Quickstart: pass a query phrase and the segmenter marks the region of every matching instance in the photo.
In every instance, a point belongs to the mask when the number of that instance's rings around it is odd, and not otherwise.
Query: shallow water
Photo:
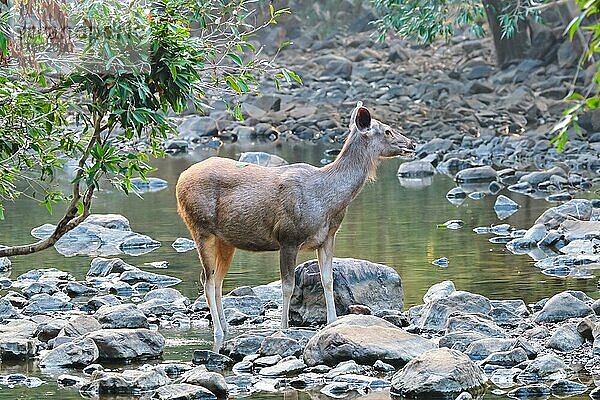
[[[552,204],[506,191],[501,192],[520,204],[522,209],[501,222],[493,210],[495,196],[489,195],[477,200],[467,198],[461,206],[455,206],[446,200],[445,193],[455,185],[451,178],[441,174],[435,175],[431,185],[421,188],[405,188],[400,185],[395,173],[401,160],[386,160],[380,165],[377,181],[368,184],[351,206],[336,239],[335,252],[336,257],[353,257],[387,264],[398,271],[403,280],[406,306],[422,303],[422,296],[432,284],[449,279],[453,280],[457,288],[482,294],[492,299],[523,298],[528,304],[567,289],[581,290],[598,299],[597,279],[554,278],[543,275],[528,256],[514,256],[504,246],[487,242],[490,235],[475,235],[472,228],[507,222],[517,228],[528,228],[537,217]],[[195,251],[177,254],[170,244],[178,237],[190,237],[176,212],[174,188],[178,174],[190,165],[215,153],[200,152],[195,154],[158,160],[154,163],[158,170],[152,175],[168,180],[168,189],[143,195],[144,199],[107,190],[99,194],[93,205],[93,213],[119,213],[129,218],[133,230],[148,235],[163,244],[159,249],[139,257],[121,256],[125,261],[145,269],[178,277],[184,281],[176,288],[193,300],[199,293],[199,263]],[[43,208],[30,201],[23,200],[7,207],[6,220],[0,224],[0,244],[17,244],[31,242],[30,229],[47,222],[56,222],[60,214],[59,209],[50,217]],[[243,285],[265,284],[278,279],[278,253],[251,253],[238,251],[225,282],[225,291]],[[80,280],[84,279],[92,257],[82,256],[67,258],[50,249],[38,254],[13,258],[12,279],[30,269],[52,267],[67,271]],[[77,391],[58,389],[54,385],[56,373],[40,373],[35,364],[11,366],[0,364],[0,373],[19,372],[42,377],[48,383],[36,389],[0,387],[0,398],[79,398]],[[242,146],[229,144],[221,150],[220,155],[237,158],[241,151],[263,150],[277,154],[292,162],[300,161],[318,165],[327,157],[322,146],[302,144],[277,147],[270,144],[249,144]],[[211,347],[208,332],[182,331],[165,331],[168,341],[165,359],[189,360],[193,349]],[[435,226],[451,219],[462,219],[465,223],[464,228],[458,230],[440,229]],[[169,268],[155,270],[143,263],[164,260],[169,262]],[[441,256],[449,258],[449,266],[444,269],[430,263]],[[314,258],[313,252],[301,252],[298,262]],[[252,398],[268,398],[272,396],[257,395]],[[287,394],[285,398],[296,398],[296,394]],[[306,398],[304,393],[297,398]]]

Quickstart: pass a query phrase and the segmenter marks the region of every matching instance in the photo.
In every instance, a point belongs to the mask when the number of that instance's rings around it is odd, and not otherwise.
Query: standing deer
[[[295,271],[297,252],[302,249],[316,250],[325,297],[328,324],[337,318],[334,303],[332,261],[335,235],[351,202],[363,187],[366,181],[374,179],[379,160],[383,158],[414,154],[415,143],[389,126],[371,118],[370,111],[359,102],[352,113],[349,133],[342,149],[335,162],[320,168],[301,163],[277,167],[266,167],[242,163],[226,158],[213,157],[192,166],[180,175],[176,188],[178,210],[196,244],[203,268],[202,276],[204,291],[214,326],[215,349],[219,348],[226,332],[227,326],[222,303],[222,283],[231,263],[236,248],[252,251],[280,251],[280,268],[283,298],[282,327],[288,328],[289,306],[295,283]]]

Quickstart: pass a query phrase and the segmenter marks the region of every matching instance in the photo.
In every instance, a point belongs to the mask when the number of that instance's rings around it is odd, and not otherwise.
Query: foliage
[[[581,135],[581,129],[578,123],[578,119],[584,112],[600,108],[600,98],[599,94],[600,82],[600,70],[597,65],[592,81],[592,84],[586,93],[579,93],[575,92],[569,95],[566,99],[574,104],[563,112],[564,116],[562,120],[553,127],[552,131],[555,135],[551,140],[559,152],[563,151],[567,145],[568,141],[568,130],[572,127],[577,134]],[[595,62],[596,54],[600,52],[600,22],[596,19],[595,23],[589,22],[591,17],[600,11],[600,0],[575,0],[580,12],[569,24],[565,29],[565,33],[572,42],[577,32],[584,32],[583,36],[587,36],[587,45],[581,57],[580,62],[581,66]]]
[[[276,18],[287,11],[270,8],[270,17],[260,23],[253,17],[252,0],[132,0],[125,2],[118,0],[47,0],[15,2],[11,9],[0,9],[0,49],[5,66],[0,71],[0,220],[3,216],[2,202],[26,195],[38,199],[50,212],[55,201],[69,201],[67,210],[50,240],[27,246],[0,250],[0,256],[32,252],[51,246],[60,236],[83,220],[88,215],[93,194],[105,179],[126,193],[131,190],[131,177],[144,176],[153,169],[148,164],[149,156],[162,155],[161,144],[173,128],[167,116],[170,111],[182,112],[191,104],[202,111],[210,100],[221,99],[227,102],[236,116],[242,117],[237,97],[241,94],[258,93],[259,78],[268,73],[276,79],[301,81],[291,70],[276,68],[273,58],[265,58],[250,40],[257,31],[276,22]],[[72,159],[77,160],[72,184],[72,193],[64,193],[53,178]],[[32,11],[40,20],[33,32],[24,28]],[[69,31],[56,34],[56,22],[64,19],[63,28]],[[42,32],[55,32],[47,37]]]
[[[379,33],[379,40],[383,40],[389,31],[394,31],[403,37],[415,39],[423,43],[429,43],[439,37],[450,38],[457,30],[467,28],[475,35],[481,38],[485,33],[484,25],[486,18],[485,4],[477,0],[371,0],[380,16],[376,23]],[[511,1],[503,2],[504,6],[499,10],[493,10],[498,19],[504,36],[511,37],[515,34],[519,22],[531,15],[537,18],[538,16],[536,0],[526,0],[516,3]]]

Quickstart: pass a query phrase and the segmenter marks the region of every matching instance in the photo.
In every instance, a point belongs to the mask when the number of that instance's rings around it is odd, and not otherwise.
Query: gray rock
[[[476,340],[469,344],[464,353],[474,360],[482,360],[494,353],[510,351],[512,349],[517,345],[517,341],[513,339],[487,338]]]
[[[217,398],[214,394],[204,387],[182,383],[178,383],[161,387],[155,391],[152,397],[153,399],[162,400],[212,400]]]
[[[97,360],[99,356],[98,348],[94,342],[94,341],[88,338],[82,338],[66,343],[60,345],[47,352],[40,357],[39,364],[44,367],[86,366]]]
[[[164,370],[159,367],[143,371],[141,370],[126,370],[122,373],[110,372],[99,370],[92,373],[90,382],[82,386],[80,390],[83,393],[96,393],[101,395],[110,394],[116,395],[131,394],[150,391],[169,384],[171,381],[166,374]]]
[[[198,367],[186,372],[181,379],[181,383],[195,385],[203,387],[207,389],[219,398],[227,397],[228,391],[228,387],[224,377],[219,373],[207,371],[204,367]]]
[[[454,147],[454,144],[452,140],[440,138],[435,138],[424,144],[419,144],[416,149],[417,157],[421,159],[430,154],[444,154]]]
[[[80,387],[84,385],[89,383],[89,380],[85,378],[73,375],[67,374],[62,374],[58,376],[57,380],[57,384],[62,387],[69,387],[71,386]]]
[[[566,377],[567,366],[564,361],[552,354],[547,354],[538,357],[529,363],[525,369],[519,376],[519,380],[520,380],[526,383],[532,383],[550,379],[557,379]]]
[[[65,323],[65,324],[58,334],[57,336],[61,336],[75,338],[84,336],[92,332],[102,329],[102,327],[98,321],[94,318],[89,316],[76,316]]]
[[[112,306],[122,304],[120,300],[116,296],[109,294],[110,295],[96,296],[92,297],[94,298],[89,299],[86,305],[90,311],[97,311],[100,307],[105,306]]]
[[[337,316],[349,314],[349,305],[360,304],[368,307],[374,312],[384,309],[403,310],[403,289],[401,279],[397,272],[388,266],[373,263],[363,260],[334,258],[333,262],[334,294]],[[319,272],[317,260],[310,260],[296,267],[295,274],[296,283],[290,306],[290,320],[292,324],[302,326],[326,324],[326,314],[324,294]]]
[[[357,390],[369,388],[370,389],[378,389],[387,387],[391,386],[391,382],[387,380],[374,377],[356,374],[344,374],[338,376],[334,378],[334,382],[344,382],[349,384],[353,389]]]
[[[271,336],[265,338],[262,342],[259,351],[260,354],[264,356],[275,355],[280,355],[281,357],[294,356],[298,356],[303,352],[303,347],[298,341],[288,337],[284,336]]]
[[[541,398],[546,398],[550,396],[551,392],[549,387],[543,384],[532,384],[534,385],[529,385],[518,388],[511,390],[508,394],[509,397],[517,399],[534,398],[538,399]]]
[[[51,296],[45,293],[41,293],[31,297],[29,304],[23,309],[23,313],[27,315],[33,315],[53,313],[57,311],[67,311],[72,309],[75,307],[70,302],[57,294]]]
[[[555,381],[550,385],[550,389],[553,395],[559,397],[568,397],[582,394],[587,392],[588,388],[586,385],[576,382],[564,379],[560,379]]]
[[[95,317],[104,329],[133,328],[148,328],[149,324],[147,318],[142,311],[137,308],[134,304],[119,304],[121,305],[109,306],[102,306],[94,315]]]
[[[487,338],[486,336],[480,333],[476,332],[457,332],[442,336],[439,340],[439,347],[445,347],[457,350],[463,352],[465,352],[470,344],[476,341]],[[491,353],[487,353],[485,356],[479,357],[481,360]]]
[[[288,162],[282,158],[278,156],[264,152],[242,152],[238,161],[242,163],[247,163],[256,164],[265,167],[276,167],[289,164]]]
[[[416,335],[408,333],[388,322],[374,316],[362,315],[349,315],[341,318],[326,327],[310,339],[304,351],[304,359],[307,365],[312,366],[320,364],[335,365],[342,361],[351,360],[364,364],[373,364],[377,359],[396,366],[402,366],[415,357],[428,350],[435,347],[433,343]]]
[[[557,166],[550,169],[541,171],[535,171],[522,176],[519,181],[520,183],[526,182],[532,187],[536,188],[541,183],[549,180],[553,176],[557,176],[561,177],[566,178],[567,176],[566,172],[560,167]]]
[[[1,322],[8,319],[13,319],[21,317],[17,309],[7,300],[3,298],[0,298],[0,322]]]
[[[194,350],[192,362],[197,365],[202,365],[206,366],[209,370],[222,370],[228,367],[233,365],[233,360],[229,357],[225,355],[221,354],[208,350]]]
[[[248,334],[243,334],[224,342],[222,350],[228,356],[235,360],[240,360],[247,355],[256,354],[259,350],[264,338],[263,336]]]
[[[568,292],[563,292],[554,296],[547,301],[541,311],[536,316],[534,320],[538,323],[549,322],[560,322],[572,318],[584,317],[593,313],[593,309],[584,302],[578,299]]]
[[[279,376],[286,376],[299,373],[305,368],[306,368],[306,364],[301,360],[292,356],[283,359],[279,362],[273,366],[269,367],[265,367],[260,370],[259,373],[262,376],[272,377]]]
[[[482,365],[490,364],[499,366],[508,367],[512,367],[517,365],[527,360],[528,360],[527,354],[522,348],[518,347],[511,350],[505,351],[496,352],[491,354],[486,358],[482,361]]]
[[[193,240],[185,238],[178,238],[172,243],[172,247],[178,252],[185,252],[196,249],[196,244]]]
[[[592,214],[592,205],[589,200],[581,199],[575,199],[547,210],[534,222],[537,224],[544,224],[549,229],[557,228],[565,219],[573,218],[584,221],[589,221]]]
[[[506,336],[505,331],[497,325],[494,321],[486,319],[482,316],[473,314],[467,314],[463,315],[459,315],[448,318],[446,326],[446,334],[451,333],[465,331],[478,332],[489,337],[496,337],[500,338]]]
[[[235,309],[244,314],[251,316],[256,316],[264,314],[264,308],[261,300],[256,296],[248,295],[250,296],[234,296],[228,295],[223,297],[223,307],[226,308]]]
[[[435,167],[429,162],[420,160],[411,161],[402,163],[398,169],[397,174],[399,177],[410,178],[421,178],[431,176],[433,176],[435,172]]]
[[[278,354],[274,354],[276,355],[267,356],[263,356],[258,358],[253,361],[253,364],[259,367],[273,366],[274,365],[281,361],[283,357]]]
[[[99,350],[99,358],[105,360],[127,360],[153,358],[159,357],[162,353],[165,343],[165,339],[160,333],[151,331],[146,329],[103,329],[103,330],[92,332],[87,337],[91,338],[96,344]]]
[[[444,281],[439,283],[438,283],[431,286],[423,297],[424,303],[428,303],[432,301],[441,299],[446,298],[452,293],[456,292],[455,286],[452,281]]]
[[[489,300],[483,296],[462,291],[456,291],[451,293],[446,297],[435,299],[425,304],[421,312],[421,319],[416,324],[422,331],[441,332],[446,330],[447,321],[450,315],[455,315],[477,313],[485,315],[491,312],[492,307]]]
[[[131,185],[139,191],[146,192],[156,191],[164,189],[168,186],[168,182],[163,179],[155,177],[147,177],[143,179],[139,177],[135,177],[131,179]]]
[[[462,170],[458,172],[455,178],[457,183],[491,182],[497,180],[497,173],[494,169],[489,166],[482,166],[480,167],[475,167]]]
[[[125,271],[137,268],[124,262],[122,259],[118,258],[106,259],[107,258],[96,257],[91,262],[90,268],[86,275],[88,277],[105,277],[112,273],[117,273],[119,274]]]
[[[136,269],[124,271],[120,276],[120,280],[127,283],[131,285],[142,282],[149,283],[161,287],[172,286],[180,283],[182,281],[177,278],[145,271],[136,268]]]
[[[475,392],[480,391],[486,384],[487,378],[483,371],[465,355],[457,351],[445,348],[440,348],[427,351],[411,361],[393,376],[391,392],[394,395],[408,397],[422,397],[426,396],[447,398],[451,396],[454,397],[464,391]]]
[[[568,353],[573,351],[582,346],[585,340],[579,333],[577,329],[577,324],[573,323],[569,323],[559,327],[549,339],[546,344],[547,347],[563,352]]]
[[[82,283],[78,282],[70,282],[63,288],[63,292],[71,297],[88,296],[92,296],[98,293],[98,289],[94,288]]]
[[[325,374],[325,378],[330,379],[334,378],[340,375],[349,374],[361,374],[364,372],[364,368],[359,365],[353,360],[348,360],[350,361],[345,361],[340,363]],[[382,360],[377,360],[380,361]]]

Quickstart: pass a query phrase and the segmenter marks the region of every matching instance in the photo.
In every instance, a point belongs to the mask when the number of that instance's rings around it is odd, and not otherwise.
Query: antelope
[[[415,143],[391,127],[372,118],[370,111],[359,102],[352,113],[348,134],[342,149],[333,162],[320,168],[301,163],[275,167],[266,167],[238,162],[228,158],[212,157],[191,166],[180,175],[176,187],[178,211],[196,243],[202,267],[202,282],[214,329],[215,349],[219,349],[227,330],[222,301],[222,286],[236,249],[251,251],[279,251],[281,282],[283,302],[281,324],[284,329],[288,327],[290,300],[294,289],[296,260],[299,250],[316,250],[321,280],[325,295],[328,324],[337,319],[334,301],[332,261],[335,235],[351,202],[367,182],[374,179],[380,159],[414,154]]]

